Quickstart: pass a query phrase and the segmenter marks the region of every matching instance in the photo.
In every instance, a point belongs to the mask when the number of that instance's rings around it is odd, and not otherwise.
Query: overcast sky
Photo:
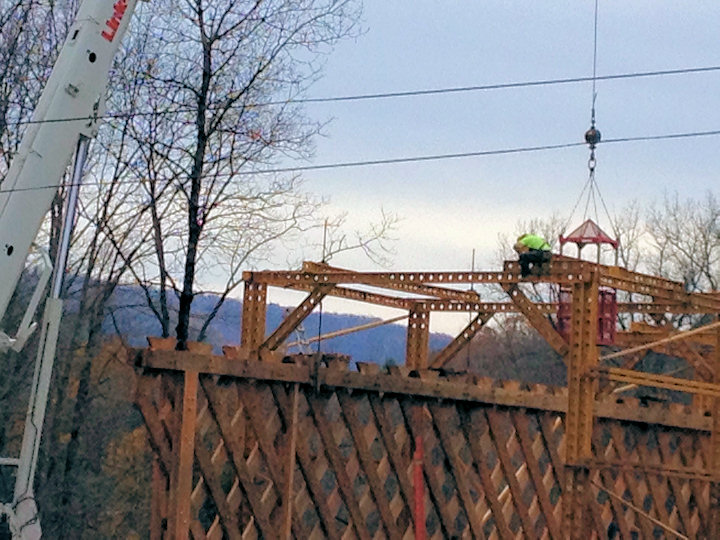
[[[363,21],[365,31],[359,38],[343,42],[328,59],[324,77],[312,88],[312,98],[592,76],[594,0],[541,2],[492,1],[366,0]],[[495,261],[498,233],[512,232],[518,219],[569,214],[587,180],[588,149],[582,146],[563,150],[305,172],[310,190],[330,198],[335,211],[348,211],[359,227],[382,207],[401,216],[393,268],[405,270],[461,270],[469,267],[473,248],[477,250],[478,268],[488,268]],[[589,127],[592,85],[585,83],[311,105],[306,109],[313,118],[331,120],[318,144],[314,164],[492,150],[578,142]],[[720,65],[720,1],[599,1],[597,74],[604,75]],[[720,71],[706,73],[597,82],[597,125],[606,139],[720,129]],[[598,147],[597,181],[612,214],[636,200],[643,206],[677,191],[683,199],[715,188],[720,136],[674,140],[608,144]],[[368,260],[349,256],[334,263],[357,269],[376,269]]]

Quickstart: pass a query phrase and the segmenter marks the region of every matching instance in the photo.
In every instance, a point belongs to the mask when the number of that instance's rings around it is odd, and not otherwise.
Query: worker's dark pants
[[[543,264],[548,263],[551,259],[551,251],[543,250],[530,249],[530,250],[519,255],[519,260],[521,271],[521,276],[525,277],[531,274],[541,275],[541,272]]]

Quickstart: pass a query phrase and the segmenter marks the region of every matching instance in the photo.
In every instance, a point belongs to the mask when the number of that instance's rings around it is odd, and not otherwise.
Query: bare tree
[[[24,129],[30,119],[41,90],[50,73],[54,61],[67,33],[78,4],[73,0],[49,3],[38,0],[10,0],[0,3],[0,82],[0,184],[18,147]]]
[[[392,236],[400,220],[399,216],[381,209],[379,221],[368,224],[365,230],[347,231],[347,213],[343,213],[325,220],[323,227],[323,241],[319,247],[316,243],[315,248],[320,247],[323,262],[329,262],[333,259],[346,253],[360,251],[370,260],[381,266],[389,266],[395,251],[391,244],[393,240]]]
[[[650,209],[647,226],[647,231],[652,243],[651,270],[663,276],[682,281],[689,292],[716,290],[720,282],[720,203],[713,193],[708,191],[700,200],[689,199],[681,202],[678,195],[666,195],[661,206],[654,206]]]
[[[312,136],[319,131],[321,125],[306,118],[296,100],[319,75],[322,57],[337,40],[353,32],[360,6],[352,0],[254,1],[163,1],[139,9],[137,22],[126,47],[125,61],[119,63],[121,86],[138,86],[142,113],[133,115],[130,133],[137,150],[130,158],[118,156],[127,165],[126,181],[137,181],[136,206],[148,205],[153,254],[130,265],[135,279],[144,288],[146,301],[160,323],[163,335],[170,335],[173,310],[177,313],[176,335],[181,349],[190,337],[191,305],[196,295],[211,291],[218,293],[216,305],[199,321],[197,339],[202,339],[225,299],[241,282],[241,270],[268,259],[280,245],[298,241],[300,234],[317,225],[322,201],[303,191],[299,176],[265,172],[290,159],[310,156]],[[110,103],[118,111],[131,111],[120,92]]]
[[[616,215],[612,225],[613,234],[618,242],[618,253],[617,260],[620,265],[631,270],[638,270],[646,252],[643,246],[646,237],[646,233],[645,223],[642,216],[643,211],[638,201],[634,200],[627,205]]]
[[[28,119],[31,112],[34,82],[28,60],[30,55],[29,38],[26,28],[34,24],[38,6],[21,0],[0,3],[0,55],[3,59],[0,71],[0,179],[4,178],[19,143],[18,133],[22,131],[22,123]]]

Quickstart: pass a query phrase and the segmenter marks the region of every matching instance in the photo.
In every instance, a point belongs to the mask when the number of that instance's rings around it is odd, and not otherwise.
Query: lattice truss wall
[[[614,529],[621,538],[720,538],[720,321],[677,334],[667,322],[668,313],[715,319],[720,311],[720,295],[686,293],[682,283],[556,256],[545,273],[522,278],[517,263],[508,261],[499,272],[413,272],[359,273],[307,262],[302,270],[246,273],[241,346],[224,348],[225,356],[214,356],[198,344],[196,352],[139,351],[137,403],[144,416],[156,457],[154,468],[152,538],[413,538],[417,532],[413,517],[420,507],[431,538],[604,538]],[[383,374],[372,364],[348,372],[347,362],[295,355],[286,357],[282,349],[288,337],[327,295],[402,309],[408,314],[406,364]],[[566,363],[568,388],[557,390],[478,380],[467,374],[449,376],[442,369],[496,313],[520,312]],[[619,350],[600,350],[599,300],[601,287],[629,292],[639,301],[617,304],[619,313],[646,315],[646,322],[616,336]],[[430,358],[427,341],[433,312],[475,312],[473,320],[446,348]],[[273,286],[305,291],[308,295],[273,331],[266,330],[267,288]],[[648,386],[684,392],[695,397],[689,410],[677,404],[646,407],[622,396],[622,388]],[[648,350],[674,354],[694,368],[690,378],[634,370]],[[553,284],[568,292],[564,335],[550,317],[559,306],[532,301],[524,282]],[[458,289],[459,284],[495,285],[510,301],[484,303],[475,291]],[[423,446],[424,456],[413,470],[414,445]],[[415,500],[414,487],[421,487],[423,506]],[[174,348],[174,343],[157,343],[155,349]]]
[[[429,371],[411,379],[401,367],[381,374],[374,365],[360,365],[360,373],[349,372],[341,362],[330,362],[330,366],[279,365],[273,369],[184,353],[145,352],[140,362],[181,371],[147,370],[138,381],[137,403],[145,418],[156,457],[153,483],[152,538],[176,538],[181,527],[188,527],[192,538],[281,538],[289,471],[295,380],[299,385],[292,493],[292,534],[294,538],[413,538],[413,442],[419,435],[424,444],[423,486],[428,538],[565,538],[561,500],[565,484],[565,389],[556,390],[538,385],[527,387],[468,376],[442,378]],[[592,436],[593,452],[605,462],[591,471],[585,504],[590,520],[586,532],[605,539],[608,529],[615,526],[624,539],[637,530],[643,538],[668,538],[668,532],[649,518],[692,538],[710,538],[709,478],[710,448],[708,419],[679,405],[640,407],[636,399],[608,400],[599,408]],[[201,367],[201,372],[183,371],[183,367]],[[236,375],[202,374],[202,370]],[[189,495],[182,507],[183,488]]]

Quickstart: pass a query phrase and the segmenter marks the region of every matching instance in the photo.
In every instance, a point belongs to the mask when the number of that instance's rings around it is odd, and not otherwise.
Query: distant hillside
[[[406,327],[398,324],[391,324],[323,341],[320,346],[323,352],[335,352],[349,355],[355,361],[383,364],[387,362],[401,363],[405,357]],[[105,320],[104,331],[109,334],[119,333],[133,346],[143,346],[147,344],[146,337],[160,335],[160,325],[149,309],[144,305],[145,301],[140,290],[135,287],[119,287],[113,299],[113,316]],[[219,353],[221,345],[238,345],[240,340],[242,304],[239,300],[228,299],[209,328],[208,340]],[[326,312],[322,316],[322,328],[318,329],[321,319],[318,313],[311,314],[303,323],[305,338],[327,333],[376,321],[376,318]],[[267,328],[269,333],[279,325],[285,313],[285,307],[269,303],[267,310]],[[213,296],[197,296],[193,303],[193,312],[197,315],[208,313],[216,302]],[[453,338],[446,334],[430,334],[430,350],[440,350]],[[302,337],[294,333],[288,341],[297,341]],[[317,342],[310,345],[311,352],[317,351]],[[295,348],[290,352],[300,352]]]

